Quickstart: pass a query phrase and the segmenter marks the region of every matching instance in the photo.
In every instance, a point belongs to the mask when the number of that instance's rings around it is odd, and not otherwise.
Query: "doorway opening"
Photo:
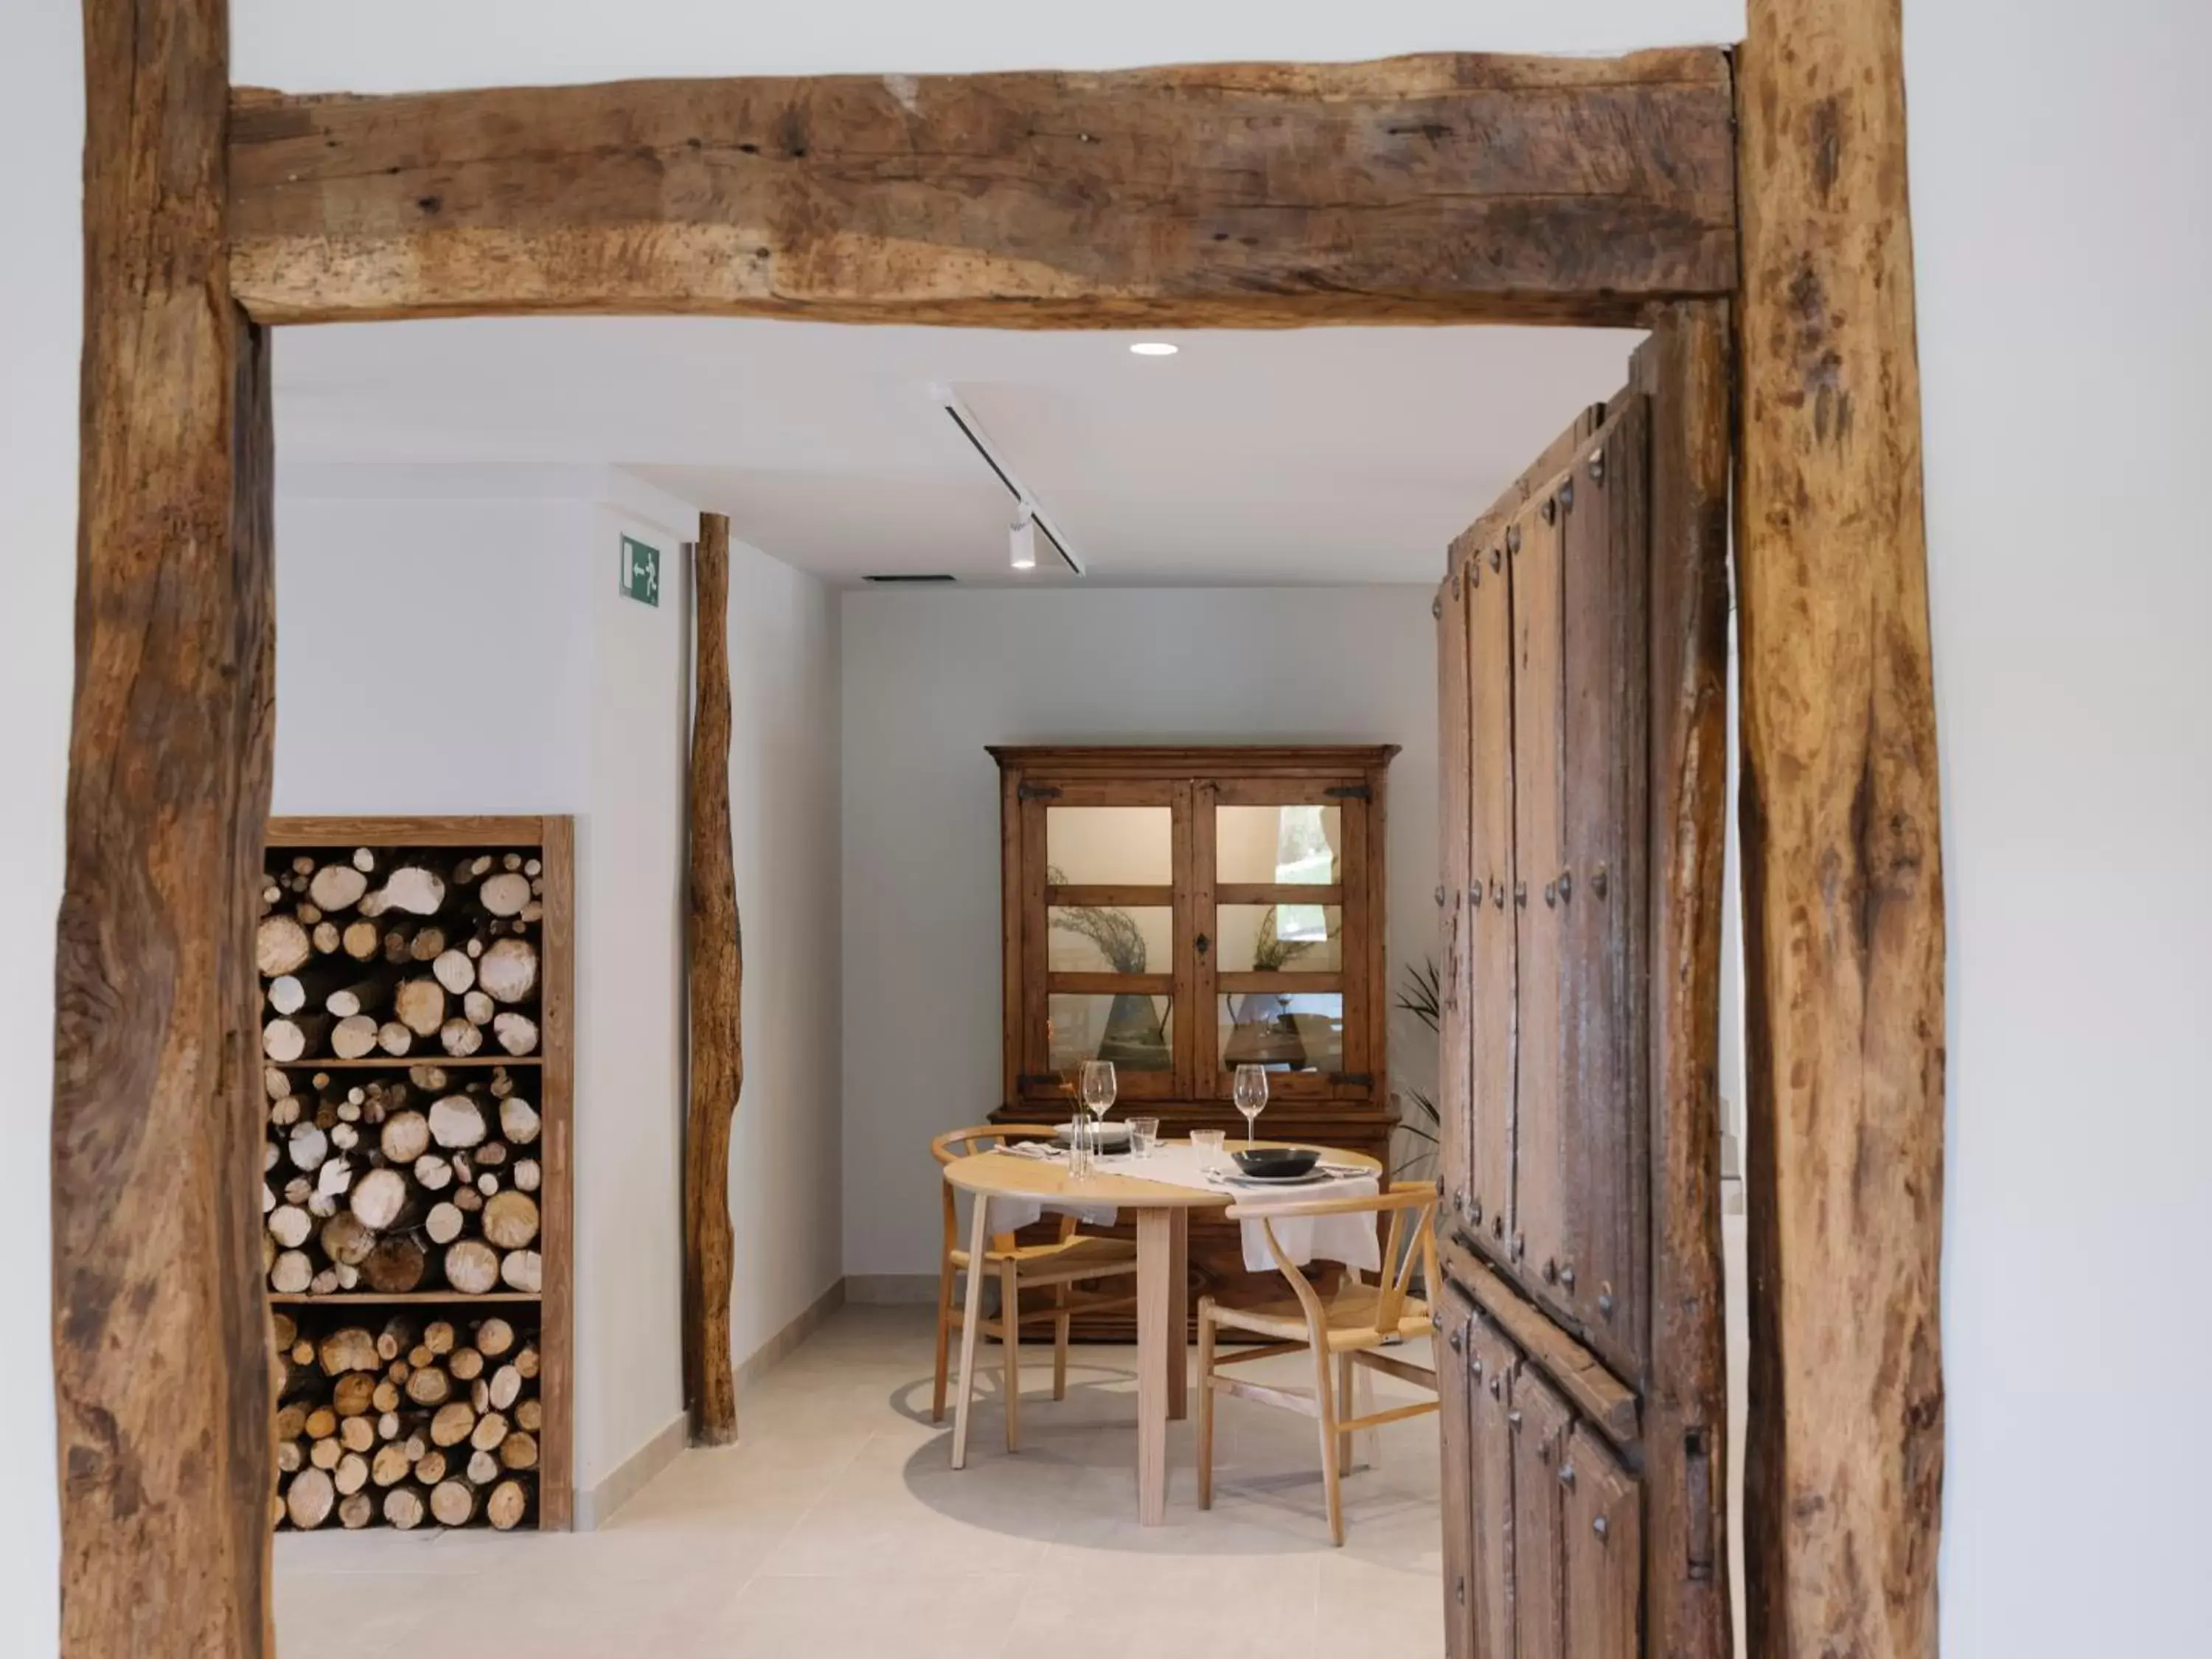
[[[1274,1085],[1262,1133],[1375,1157],[1395,1179],[1457,1186],[1444,1161],[1443,1056],[1420,988],[1449,976],[1437,911],[1447,783],[1439,721],[1437,570],[1485,505],[1522,485],[1567,410],[1603,406],[1644,337],[1636,331],[1477,329],[1168,335],[1173,358],[1133,353],[1162,332],[1036,334],[708,319],[432,321],[288,332],[276,341],[277,702],[274,810],[281,816],[560,814],[575,820],[574,1517],[586,1535],[538,1599],[551,1625],[647,1616],[623,1599],[648,1561],[669,1635],[777,1640],[799,1601],[820,1612],[823,1575],[866,1574],[874,1593],[828,1598],[858,1620],[963,1626],[884,1579],[1005,1574],[1052,1557],[1080,1578],[1137,1570],[1190,1601],[1224,1565],[1266,1578],[1294,1623],[1387,1624],[1392,1652],[1442,1653],[1448,1602],[1437,1417],[1414,1417],[1359,1436],[1341,1479],[1346,1554],[1334,1552],[1310,1423],[1224,1398],[1211,1511],[1194,1509],[1194,1424],[1170,1431],[1166,1528],[1143,1524],[1133,1431],[1141,1365],[1126,1316],[1078,1322],[1064,1388],[1032,1347],[1018,1454],[1003,1449],[1004,1367],[979,1364],[973,1449],[957,1472],[930,1400],[940,1184],[928,1143],[969,1121],[1048,1113],[1077,1048],[1120,1059],[1122,1117],[1238,1122],[1210,1087],[1150,1089],[1144,1054],[1079,1016],[1116,997],[1047,989],[1055,1038],[1034,1080],[1000,1066],[1002,869],[991,746],[1078,745],[1087,758],[1030,759],[1035,782],[1135,748],[1181,744],[1209,791],[1255,745],[1396,745],[1368,799],[1323,782],[1286,807],[1264,781],[1208,808],[1207,906],[1177,908],[1174,808],[1031,800],[1061,904],[1045,918],[1048,974],[1161,973],[1210,933],[1209,972],[1304,975],[1289,991],[1220,990],[1153,1019],[1156,1035],[1216,1013],[1221,1072],[1258,1054]],[[749,965],[773,988],[750,1007],[729,1191],[740,1268],[732,1305],[742,1437],[733,1451],[678,1454],[683,914],[693,541],[702,511],[729,519],[732,841]],[[363,1553],[404,1563],[409,1540],[347,1531],[334,1511],[278,1541],[279,1640],[307,1645]],[[415,1629],[444,1629],[537,1568],[533,1539],[485,1540],[471,1570],[412,1595]],[[1197,1249],[1190,1293],[1280,1297],[1282,1280]],[[1007,530],[1025,502],[1081,560],[1015,566]],[[1045,1634],[1063,1604],[1024,1593],[993,1616]],[[1389,1412],[1437,1392],[1381,1375],[1372,1409]],[[1310,1382],[1288,1355],[1241,1373],[1278,1389]],[[1372,835],[1376,884],[1351,886],[1345,858]],[[394,1312],[347,1302],[341,1326]],[[436,1310],[469,1335],[469,1304]]]

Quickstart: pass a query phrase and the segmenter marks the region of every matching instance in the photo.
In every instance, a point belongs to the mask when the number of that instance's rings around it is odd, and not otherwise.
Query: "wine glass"
[[[1100,1143],[1096,1124],[1115,1103],[1117,1087],[1115,1068],[1112,1061],[1093,1059],[1084,1061],[1080,1082],[1080,1096],[1083,1105],[1091,1112],[1093,1121],[1091,1139],[1095,1148]]]
[[[1237,1109],[1244,1117],[1248,1127],[1248,1152],[1253,1146],[1257,1118],[1267,1102],[1268,1090],[1265,1068],[1261,1065],[1247,1063],[1237,1066],[1235,1074],[1233,1099]]]

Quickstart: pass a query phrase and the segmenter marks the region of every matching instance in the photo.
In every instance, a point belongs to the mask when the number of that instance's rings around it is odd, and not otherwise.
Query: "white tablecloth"
[[[1370,1174],[1291,1186],[1245,1183],[1237,1178],[1232,1163],[1224,1179],[1211,1178],[1188,1142],[1164,1143],[1144,1158],[1115,1155],[1098,1161],[1102,1172],[1224,1194],[1232,1203],[1251,1209],[1314,1199],[1370,1196],[1379,1191],[1379,1176]],[[1380,1272],[1380,1249],[1374,1215],[1355,1214],[1283,1218],[1273,1224],[1278,1241],[1295,1265],[1304,1266],[1316,1260],[1333,1261],[1370,1273]],[[1079,1196],[1050,1201],[1001,1198],[990,1199],[990,1225],[994,1231],[1012,1231],[1033,1223],[1046,1211],[1073,1214],[1088,1225],[1112,1225],[1118,1212],[1111,1204],[1085,1204]],[[1242,1226],[1243,1255],[1247,1269],[1264,1273],[1278,1267],[1261,1222],[1247,1219]]]

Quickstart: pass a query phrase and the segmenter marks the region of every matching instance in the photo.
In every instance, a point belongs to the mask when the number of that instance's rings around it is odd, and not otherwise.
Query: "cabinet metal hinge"
[[[1018,786],[1018,799],[1024,800],[1058,799],[1063,792],[1058,786],[1036,785],[1025,782]]]
[[[1369,800],[1373,797],[1370,786],[1358,785],[1330,786],[1322,792],[1328,799]]]

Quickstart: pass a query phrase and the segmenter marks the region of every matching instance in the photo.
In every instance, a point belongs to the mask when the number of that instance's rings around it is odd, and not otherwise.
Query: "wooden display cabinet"
[[[1231,1093],[1237,1064],[1267,1066],[1270,1087],[1261,1135],[1362,1151],[1389,1166],[1396,1119],[1387,1078],[1388,968],[1384,951],[1386,784],[1396,745],[1247,747],[992,747],[1001,776],[1004,1086],[994,1121],[1063,1121],[1072,1115],[1074,1082],[1085,1059],[1113,1060],[1119,1085],[1115,1116],[1157,1115],[1170,1138],[1205,1127],[1244,1133]],[[1235,1225],[1194,1219],[1188,1249],[1194,1291],[1238,1303],[1268,1291],[1274,1276],[1247,1274]],[[1127,1320],[1100,1319],[1080,1331],[1092,1340],[1126,1337]]]

